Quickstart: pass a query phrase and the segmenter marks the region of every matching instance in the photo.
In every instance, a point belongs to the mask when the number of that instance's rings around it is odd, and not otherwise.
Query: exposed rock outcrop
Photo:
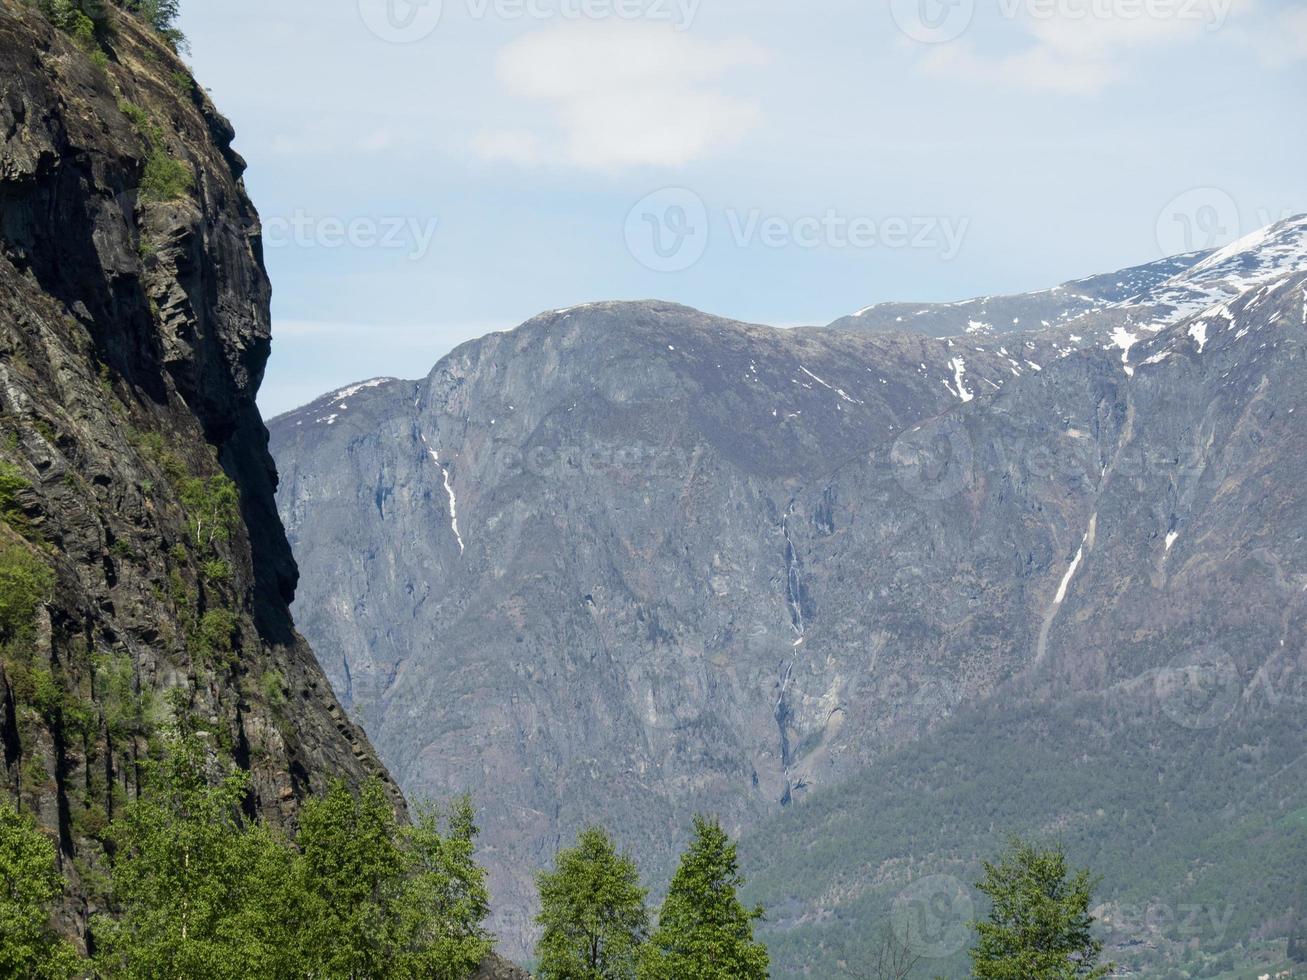
[[[98,901],[93,886],[105,823],[138,788],[137,765],[155,725],[181,702],[253,776],[248,808],[277,824],[293,820],[299,800],[332,777],[389,779],[365,737],[342,709],[288,614],[297,571],[273,503],[276,477],[255,398],[269,350],[269,285],[262,261],[259,219],[244,190],[231,128],[164,41],[132,15],[108,6],[94,46],[77,44],[23,3],[0,2],[0,457],[18,489],[0,543],[53,570],[55,586],[36,607],[32,629],[6,646],[0,673],[5,791],[54,835],[74,895],[63,914],[69,932],[80,933]]]

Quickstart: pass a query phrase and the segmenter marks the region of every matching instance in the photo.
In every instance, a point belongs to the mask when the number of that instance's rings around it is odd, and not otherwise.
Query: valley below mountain
[[[1154,976],[1179,963],[1250,962],[1291,935],[1306,910],[1307,815],[1301,721],[1307,701],[1307,503],[1304,499],[1307,218],[1294,218],[1218,251],[1178,257],[1032,294],[946,304],[879,304],[825,327],[778,329],[726,320],[664,302],[598,303],[555,311],[457,348],[420,380],[362,380],[269,423],[281,483],[276,500],[302,573],[293,611],[341,700],[409,795],[439,798],[471,790],[481,814],[499,936],[519,955],[533,943],[534,875],[584,824],[603,822],[663,883],[694,812],[717,813],[742,842],[751,899],[766,904],[775,977],[833,976],[921,886],[974,880],[980,860],[1016,831],[1067,841],[1075,859],[1099,870],[1112,957]],[[931,970],[959,974],[963,944],[944,940],[931,948]]]

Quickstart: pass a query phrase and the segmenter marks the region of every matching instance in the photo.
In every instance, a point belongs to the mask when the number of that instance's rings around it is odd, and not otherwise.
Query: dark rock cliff
[[[94,910],[104,824],[137,788],[136,759],[146,750],[152,728],[181,702],[253,776],[249,809],[278,824],[293,820],[298,801],[333,777],[387,776],[364,736],[346,716],[289,616],[297,571],[273,503],[277,479],[255,398],[269,350],[269,284],[262,261],[259,219],[241,184],[243,162],[231,147],[233,131],[165,43],[133,17],[109,6],[94,45],[79,45],[26,5],[0,1],[0,458],[9,488],[0,548],[12,560],[50,568],[54,582],[33,612],[35,622],[6,639],[0,673],[5,792],[53,833],[75,896],[62,913],[69,932],[79,933]],[[233,481],[240,503],[223,504],[224,477]]]

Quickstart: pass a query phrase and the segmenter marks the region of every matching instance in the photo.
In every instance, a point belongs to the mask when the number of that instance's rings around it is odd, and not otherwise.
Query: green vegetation
[[[99,36],[107,29],[104,14],[105,5],[99,0],[31,0],[53,25],[71,35],[78,44],[89,51],[99,51]],[[137,15],[157,31],[176,52],[187,49],[186,37],[176,25],[180,14],[180,0],[116,0],[118,5]]]
[[[984,878],[975,886],[992,902],[988,918],[974,923],[979,939],[971,951],[973,974],[979,980],[1072,980],[1110,975],[1114,966],[1097,964],[1104,944],[1091,934],[1094,918],[1089,911],[1095,883],[1087,869],[1069,873],[1065,851],[1060,847],[1042,849],[1016,838],[996,863],[984,862]]]
[[[48,599],[54,584],[54,574],[47,566],[22,545],[0,546],[0,643],[24,638],[33,628],[33,620],[40,605]]]
[[[185,36],[176,25],[180,12],[180,0],[127,0],[127,7],[147,22],[176,50],[186,50],[187,44]]]
[[[1009,701],[961,713],[924,738],[884,757],[840,786],[814,794],[751,832],[740,844],[741,859],[750,870],[745,900],[816,912],[762,928],[775,969],[784,975],[838,976],[840,960],[871,962],[878,924],[889,923],[896,897],[916,880],[941,873],[972,881],[982,873],[981,860],[1001,850],[1009,833],[1042,840],[1053,830],[1074,861],[1104,876],[1098,900],[1105,907],[1095,928],[1110,958],[1137,975],[1180,978],[1221,976],[1217,964],[1232,960],[1245,976],[1254,963],[1268,970],[1248,939],[1261,934],[1284,949],[1287,909],[1307,900],[1307,824],[1294,817],[1307,806],[1307,782],[1294,776],[1303,762],[1301,715],[1250,703],[1224,725],[1198,731],[1167,723],[1148,705],[1117,696],[1087,696],[1062,704]],[[923,965],[921,975],[967,976],[970,965],[963,944]]]
[[[36,6],[55,27],[70,35],[77,44],[89,53],[99,50],[99,26],[100,4],[94,4],[88,0],[36,0]]]
[[[744,881],[738,870],[737,847],[717,822],[695,818],[693,843],[683,856],[660,911],[658,927],[642,953],[640,980],[764,980],[768,975],[769,958],[765,947],[753,938],[753,924],[764,917],[762,907],[745,908],[735,894]]]
[[[292,855],[262,826],[245,827],[238,809],[246,791],[246,775],[226,771],[211,785],[206,772],[208,761],[203,744],[194,736],[177,739],[163,760],[149,765],[146,795],[130,803],[109,831],[118,855],[112,870],[112,894],[122,914],[118,919],[101,918],[93,925],[98,951],[96,966],[104,976],[136,979],[163,976],[229,978],[278,974],[278,961],[286,955],[286,943],[269,890],[276,878],[288,870]]]
[[[122,99],[119,103],[119,109],[134,125],[146,146],[147,156],[139,190],[141,200],[153,203],[167,202],[187,196],[194,188],[194,176],[190,167],[170,154],[166,146],[163,130],[142,107]]]
[[[233,636],[236,630],[236,620],[232,613],[225,609],[215,608],[206,611],[200,620],[196,638],[196,645],[202,657],[207,660],[228,660],[234,649]]]
[[[159,718],[155,699],[149,690],[139,690],[131,658],[126,655],[100,655],[93,658],[93,692],[101,711],[106,732],[110,739],[117,741],[147,737],[156,729]]]
[[[18,494],[30,486],[16,466],[4,461],[0,461],[0,520],[22,533],[28,526],[28,521],[17,500]]]
[[[620,854],[604,829],[592,826],[581,833],[576,847],[559,852],[553,871],[538,875],[542,911],[537,920],[544,930],[537,949],[540,980],[764,980],[768,975],[768,953],[753,937],[753,924],[764,916],[761,908],[746,909],[735,895],[743,880],[738,869],[735,844],[717,822],[696,816],[693,840],[680,862],[658,916],[657,928],[649,935],[649,915],[636,866],[629,856]]]
[[[483,871],[471,859],[476,830],[468,800],[459,800],[447,814],[447,832],[443,833],[438,810],[420,809],[415,826],[400,829],[381,783],[371,782],[355,797],[339,782],[323,797],[310,801],[304,808],[299,836],[307,902],[300,939],[299,971],[310,976],[401,978],[437,977],[455,980],[469,972],[490,950],[491,938],[479,924],[489,909]]]
[[[355,793],[339,783],[304,805],[298,834],[293,840],[243,815],[249,776],[219,762],[201,734],[186,720],[159,759],[146,761],[145,793],[127,805],[108,831],[116,853],[110,881],[114,912],[93,922],[97,974],[110,980],[144,980],[164,976],[239,980],[246,977],[367,977],[376,980],[462,980],[486,956],[493,940],[481,924],[489,909],[483,873],[474,861],[475,826],[470,801],[461,798],[445,811],[421,806],[412,825],[401,824],[382,785],[374,780]]]
[[[287,701],[284,691],[285,680],[282,674],[273,668],[263,673],[260,680],[260,689],[266,701],[274,707],[279,707]]]
[[[65,885],[57,870],[54,846],[36,827],[30,818],[16,812],[8,802],[0,801],[0,977],[27,978],[31,980],[66,980],[78,970],[78,958],[74,949],[50,928],[50,918],[54,903]]]
[[[179,199],[186,196],[193,190],[194,176],[189,166],[176,159],[160,146],[151,144],[141,181],[140,192],[142,199],[151,202],[165,202]]]
[[[222,473],[206,478],[195,477],[183,479],[179,487],[180,498],[187,511],[189,525],[193,540],[199,547],[210,548],[219,542],[227,542],[240,521],[238,489],[233,481]]]
[[[576,848],[562,850],[556,857],[555,870],[537,876],[542,909],[537,919],[544,931],[537,947],[538,959],[537,972],[541,980],[632,980],[636,975],[639,951],[648,934],[649,915],[645,905],[647,890],[641,887],[635,862],[627,855],[618,853],[612,840],[602,828],[592,827],[580,833]]]

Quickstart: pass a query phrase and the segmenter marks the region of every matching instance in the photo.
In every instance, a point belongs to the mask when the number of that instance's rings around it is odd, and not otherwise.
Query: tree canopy
[[[1042,848],[1014,838],[1005,853],[994,863],[984,862],[984,877],[976,886],[993,904],[987,918],[973,924],[979,937],[971,952],[973,975],[981,980],[1068,980],[1106,976],[1112,971],[1111,965],[1097,965],[1103,944],[1090,931],[1095,918],[1089,912],[1096,881],[1086,869],[1070,872],[1063,847]]]
[[[30,980],[67,980],[78,968],[79,958],[72,946],[54,932],[50,923],[53,905],[65,885],[57,869],[55,848],[28,817],[20,814],[7,802],[0,801],[0,977],[26,978]]]
[[[641,887],[635,862],[626,854],[619,854],[611,838],[603,828],[591,827],[580,833],[576,847],[558,852],[554,870],[537,876],[542,906],[537,921],[544,929],[537,950],[539,961],[537,970],[541,980],[634,980],[639,950],[648,933],[648,915],[645,905],[647,890]]]
[[[738,869],[737,846],[717,822],[696,816],[693,840],[680,862],[659,913],[658,926],[642,953],[640,980],[766,980],[769,962],[765,946],[753,938],[754,923],[764,918],[761,907],[745,908],[736,895],[744,880]]]

